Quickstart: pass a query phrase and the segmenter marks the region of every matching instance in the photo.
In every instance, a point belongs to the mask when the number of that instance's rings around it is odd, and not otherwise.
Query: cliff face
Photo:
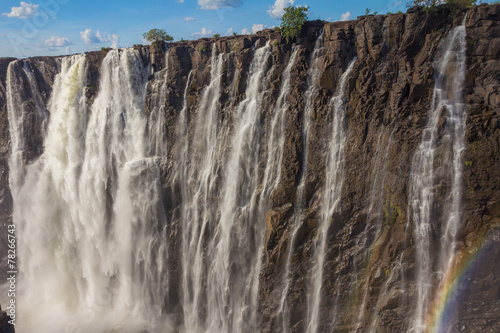
[[[251,64],[256,50],[267,44],[271,56],[265,59],[262,92],[255,107],[263,110],[256,122],[260,131],[250,153],[255,167],[246,167],[247,176],[256,182],[242,181],[239,187],[253,191],[253,200],[264,202],[250,220],[256,230],[256,248],[248,248],[242,258],[252,258],[256,255],[260,270],[258,278],[258,327],[252,322],[243,331],[275,332],[284,329],[291,332],[309,331],[313,323],[320,332],[402,332],[411,330],[419,291],[419,244],[411,205],[414,157],[423,141],[435,95],[436,59],[442,52],[442,44],[452,29],[461,24],[464,13],[453,16],[444,11],[436,14],[414,13],[360,17],[355,21],[327,23],[309,22],[302,36],[292,45],[286,44],[277,32],[265,31],[253,36],[227,37],[169,44],[167,50],[160,46],[136,47],[145,67],[151,66],[152,72],[147,78],[145,108],[149,123],[154,125],[166,147],[155,146],[153,155],[162,156],[160,167],[163,209],[166,219],[169,282],[162,305],[176,318],[173,325],[181,327],[186,316],[183,264],[186,240],[182,234],[186,187],[179,175],[179,169],[188,169],[193,160],[182,166],[182,150],[187,141],[193,159],[197,158],[200,113],[209,111],[203,104],[212,99],[218,106],[217,132],[224,138],[212,153],[221,161],[212,169],[214,188],[231,181],[223,164],[231,159],[237,131],[247,131],[237,123],[242,105],[251,95],[249,78],[255,74]],[[473,7],[465,18],[466,42],[466,72],[463,95],[466,110],[465,147],[462,153],[461,227],[456,233],[454,280],[465,261],[473,261],[473,270],[469,266],[459,281],[458,304],[453,305],[454,329],[470,332],[500,331],[500,182],[499,137],[500,71],[500,5]],[[18,61],[12,70],[23,83],[19,95],[27,115],[23,124],[26,142],[23,158],[27,165],[43,154],[45,133],[50,116],[47,106],[55,76],[61,69],[61,59],[42,57]],[[339,198],[324,230],[322,223],[328,177],[329,140],[334,119],[332,97],[339,93],[341,78],[355,58],[343,88],[345,142],[341,151],[343,170]],[[2,235],[11,218],[12,200],[8,184],[8,162],[11,151],[6,98],[7,65],[13,59],[0,59],[0,174]],[[286,113],[279,176],[271,192],[266,194],[266,165],[270,160],[273,119],[287,74],[291,82],[285,104]],[[101,68],[106,52],[87,53],[86,102],[92,106],[100,89]],[[433,189],[435,211],[446,210],[452,181],[446,177],[450,167],[436,158]],[[325,244],[318,312],[311,320],[314,289],[311,276],[323,236]],[[444,219],[436,213],[432,220],[429,245],[434,251],[442,240]],[[214,80],[213,72],[221,53],[220,94],[206,95]],[[240,276],[248,273],[243,263],[232,263],[230,281],[251,281]],[[207,252],[217,232],[208,230],[201,238]],[[443,133],[451,121],[447,115],[441,115],[437,133]],[[225,193],[218,189],[206,193],[210,201]],[[186,123],[185,136],[179,136],[179,125]],[[286,75],[286,67],[293,57],[296,61]],[[442,286],[436,283],[431,292],[437,294]],[[201,308],[200,318],[212,309]],[[214,212],[213,219],[217,221],[222,213]]]
[[[5,225],[11,222],[10,214],[12,211],[12,199],[10,195],[8,177],[8,159],[10,151],[9,138],[9,134],[5,95],[6,89],[5,85],[6,73],[8,63],[14,60],[13,58],[1,58],[1,74],[2,72],[0,87],[0,102],[3,107],[0,114],[2,127],[1,130],[1,138],[2,142],[1,149],[1,166],[2,164],[1,179],[2,196],[1,205],[1,216],[2,226],[1,224],[2,235],[1,244],[1,249],[2,253],[6,253],[7,249],[6,234],[7,227]],[[7,277],[4,272],[0,277],[4,279]],[[5,259],[2,255],[2,263],[4,263]]]

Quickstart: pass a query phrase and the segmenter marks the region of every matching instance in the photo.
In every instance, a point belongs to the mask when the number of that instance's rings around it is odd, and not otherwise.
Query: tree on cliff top
[[[285,12],[281,19],[281,23],[280,27],[282,32],[282,36],[286,39],[287,43],[292,39],[300,35],[302,28],[304,24],[307,20],[307,14],[308,7],[297,6],[299,7],[287,6],[289,7],[284,8]]]
[[[416,6],[421,7],[425,11],[436,11],[440,6],[449,8],[453,12],[457,12],[461,10],[471,8],[476,2],[476,0],[413,0],[407,3],[407,7],[412,7]]]
[[[166,31],[162,29],[158,29],[154,28],[156,29],[152,29],[146,33],[143,34],[143,38],[150,42],[154,44],[161,42],[168,42],[173,41],[174,38],[172,36],[168,35]]]

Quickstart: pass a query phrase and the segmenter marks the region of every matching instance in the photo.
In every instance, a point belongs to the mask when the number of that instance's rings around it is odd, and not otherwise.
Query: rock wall
[[[0,164],[2,169],[0,172],[0,186],[1,190],[0,213],[0,229],[1,231],[0,246],[2,265],[5,265],[7,257],[3,255],[7,253],[7,224],[10,224],[11,219],[10,214],[12,210],[12,200],[9,189],[8,170],[8,160],[10,152],[9,137],[9,131],[7,115],[5,94],[6,90],[6,72],[8,63],[15,59],[11,58],[2,58],[0,62],[0,71],[1,75],[0,80],[0,104],[3,107],[0,109],[1,139]],[[6,279],[6,273],[0,273],[0,278]]]
[[[261,332],[273,332],[280,329],[276,316],[282,291],[284,267],[291,236],[294,208],[304,155],[302,133],[307,75],[315,42],[322,29],[325,48],[311,122],[305,189],[306,216],[301,223],[293,250],[290,293],[291,332],[305,332],[305,302],[308,292],[306,275],[310,268],[314,240],[318,233],[319,208],[325,181],[325,139],[332,117],[327,106],[336,89],[340,76],[353,58],[358,57],[347,83],[348,106],[346,123],[345,176],[339,208],[332,219],[328,234],[319,331],[349,332],[354,331],[401,332],[409,330],[409,318],[415,303],[415,250],[409,225],[408,186],[412,158],[421,140],[432,98],[435,74],[432,64],[439,44],[453,27],[459,25],[465,14],[442,11],[434,14],[420,12],[360,17],[354,21],[328,23],[316,21],[308,23],[302,36],[293,44],[286,44],[278,32],[267,30],[251,36],[241,36],[172,43],[168,45],[168,69],[166,64],[164,46],[134,46],[141,52],[145,64],[151,63],[146,111],[153,109],[154,83],[168,75],[164,104],[169,162],[163,165],[164,193],[176,193],[176,184],[170,169],[176,158],[175,129],[187,83],[189,119],[195,119],[203,89],[210,83],[210,60],[213,48],[230,56],[224,64],[220,102],[223,118],[230,124],[234,110],[244,96],[253,49],[268,42],[272,47],[272,62],[264,107],[269,118],[277,98],[282,73],[294,48],[298,48],[297,62],[292,70],[281,178],[278,186],[271,196],[266,218],[255,222],[267,226],[265,253],[260,279]],[[468,113],[464,158],[463,227],[458,234],[460,258],[479,253],[481,240],[493,237],[487,251],[475,265],[475,273],[471,274],[467,294],[459,308],[457,327],[466,332],[500,331],[500,239],[500,162],[499,158],[500,52],[500,5],[481,5],[469,10],[465,21],[467,34],[467,73],[465,85],[465,101]],[[0,217],[3,229],[10,220],[12,201],[8,187],[9,136],[5,94],[7,64],[14,59],[1,58],[0,63]],[[55,74],[59,71],[60,61],[56,58],[41,57],[18,61],[19,66],[29,65],[46,106]],[[44,121],[36,111],[28,82],[25,91],[26,108],[32,111],[24,129],[29,136],[26,160],[31,161],[43,152]],[[100,64],[106,52],[87,52],[89,68],[87,95],[90,104],[98,90]],[[170,308],[178,308],[181,298],[179,285],[173,284],[170,291]],[[174,195],[165,195],[168,214],[174,216],[180,200]],[[174,254],[169,264],[174,275],[180,276],[180,263]],[[178,251],[180,238],[171,232],[170,253]],[[171,231],[183,227],[171,225]],[[16,74],[24,75],[20,67]]]

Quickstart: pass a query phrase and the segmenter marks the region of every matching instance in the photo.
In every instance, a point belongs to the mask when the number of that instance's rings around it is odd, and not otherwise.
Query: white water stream
[[[435,292],[444,281],[444,277],[452,267],[456,246],[456,236],[461,226],[462,174],[462,152],[464,148],[466,109],[463,104],[463,87],[465,76],[465,24],[452,29],[440,46],[439,52],[434,64],[436,75],[431,107],[428,114],[428,123],[422,134],[422,141],[413,159],[411,172],[409,210],[413,221],[417,269],[416,283],[417,301],[412,326],[412,332],[426,332],[426,321]],[[437,207],[435,199],[436,193],[445,190],[443,207]]]

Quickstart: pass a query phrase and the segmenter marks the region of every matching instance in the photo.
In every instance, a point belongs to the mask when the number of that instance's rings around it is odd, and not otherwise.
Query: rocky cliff
[[[246,139],[256,149],[249,151],[255,166],[245,166],[246,176],[235,191],[253,191],[246,199],[265,202],[248,219],[257,239],[240,259],[257,254],[258,274],[257,320],[241,319],[250,321],[241,331],[310,331],[313,324],[318,332],[403,332],[412,330],[419,292],[419,247],[412,205],[412,180],[416,156],[429,124],[429,113],[435,99],[436,63],[446,38],[464,19],[464,12],[453,15],[444,10],[433,14],[420,12],[360,17],[353,22],[308,22],[301,37],[288,45],[276,31],[266,30],[255,35],[217,38],[150,46],[134,46],[145,67],[151,69],[147,76],[144,109],[151,127],[156,126],[166,147],[150,149],[163,158],[160,164],[163,212],[165,219],[167,264],[169,278],[162,304],[177,328],[187,324],[185,277],[183,262],[187,244],[183,234],[186,193],[189,189],[179,177],[179,169],[187,169],[201,153],[195,149],[200,131],[199,122],[208,99],[217,103],[217,133],[223,138],[213,153],[222,162],[215,164],[207,197],[215,203],[228,187],[230,169],[223,166],[223,161],[230,161],[238,131],[247,131],[237,121],[251,95],[252,61],[258,49],[268,46],[270,54],[264,60],[261,92],[254,107],[263,110],[256,120],[256,135]],[[460,207],[460,229],[455,233],[452,284],[457,301],[453,306],[452,331],[479,332],[500,331],[500,163],[499,155],[500,65],[500,5],[480,5],[469,10],[465,19],[466,43],[466,72],[462,97],[466,109],[465,146],[460,156],[462,180]],[[20,91],[16,91],[25,111],[23,130],[25,138],[24,162],[27,166],[44,154],[44,139],[51,116],[48,105],[55,77],[61,70],[61,58],[40,57],[16,61],[10,68],[22,83]],[[7,64],[15,60],[2,58],[0,62],[0,175],[2,236],[11,220],[12,202],[8,179],[9,159],[11,152],[6,93]],[[339,122],[345,136],[342,148],[342,183],[335,207],[324,229],[324,207],[329,185],[328,151],[334,117],[333,96],[343,95],[345,118]],[[447,178],[451,166],[436,157],[433,188],[433,217],[429,233],[430,247],[436,251],[442,241],[444,220],[436,213],[446,209],[452,181]],[[277,104],[285,106],[286,113],[276,186],[266,193],[267,164],[272,153],[273,120]],[[85,96],[89,109],[99,95],[104,51],[86,53],[87,69]],[[251,281],[243,263],[234,262],[228,269],[231,281]],[[311,270],[320,267],[321,266],[318,313],[311,318],[315,290]],[[220,53],[219,93],[208,96]],[[207,228],[199,241],[209,257],[210,239],[218,233]],[[452,120],[444,114],[438,120],[437,133],[443,133]],[[192,160],[183,165],[182,150],[187,141]],[[445,278],[436,276],[432,292],[437,295]],[[324,263],[316,264],[321,245],[319,239],[325,242]],[[284,105],[281,91],[288,74],[290,84]],[[186,125],[183,142],[179,141],[179,126],[183,121]],[[204,210],[217,222],[224,213]],[[431,302],[429,316],[436,317],[438,305]],[[211,309],[199,308],[200,317],[209,316]],[[352,67],[341,88],[341,78],[351,63]],[[235,316],[227,306],[223,316]],[[288,72],[286,68],[292,58],[295,62]],[[244,199],[234,207],[246,207]],[[113,201],[114,193],[105,200]],[[448,140],[445,134],[439,142]]]

